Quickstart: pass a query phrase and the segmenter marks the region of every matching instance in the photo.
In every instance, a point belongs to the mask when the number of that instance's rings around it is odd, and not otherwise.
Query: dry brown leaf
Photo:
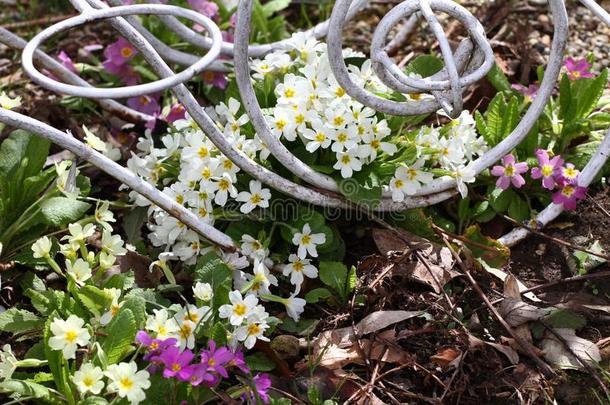
[[[461,359],[463,355],[461,350],[457,348],[449,347],[438,349],[438,353],[430,357],[430,360],[438,365],[445,371],[451,368],[458,366]]]
[[[519,356],[517,352],[513,348],[509,346],[491,342],[484,341],[472,335],[468,335],[469,345],[472,348],[477,348],[486,345],[491,347],[497,350],[506,356],[509,361],[513,364],[518,364],[519,360]]]
[[[544,353],[546,360],[556,366],[566,369],[583,369],[582,361],[591,364],[595,364],[601,361],[601,356],[598,346],[593,342],[577,336],[574,329],[564,328],[557,328],[552,330],[565,341],[565,345],[557,336],[547,330],[541,343],[541,347]]]
[[[356,332],[360,335],[364,335],[381,330],[393,324],[415,317],[426,314],[424,311],[408,311],[396,310],[394,311],[377,311],[370,314],[364,318],[355,326]]]

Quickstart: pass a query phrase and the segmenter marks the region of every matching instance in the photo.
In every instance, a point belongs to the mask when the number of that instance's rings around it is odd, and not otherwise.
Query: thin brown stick
[[[426,261],[418,251],[416,250],[414,253],[417,258],[424,266],[432,277],[439,289],[442,293],[446,301],[449,306],[449,311],[453,313],[455,306],[451,300],[451,299],[447,293],[444,289],[444,287],[434,273]]]
[[[53,24],[75,16],[77,14],[68,14],[70,15],[49,16],[31,20],[26,21],[22,21],[6,24],[1,27],[7,30],[15,30],[21,28],[28,28],[33,26]]]
[[[527,225],[518,222],[511,218],[507,216],[502,216],[507,220],[512,223],[516,226],[523,228],[534,234],[559,244],[575,250],[584,252],[590,255],[595,256],[610,262],[610,256],[597,253],[592,251],[585,248],[580,247],[571,243],[555,237],[546,234],[542,232]]]
[[[592,203],[603,213],[608,217],[610,218],[610,212],[609,212],[598,202],[592,197],[588,194],[587,195],[587,196]]]
[[[471,285],[481,298],[494,317],[511,336],[522,348],[527,355],[532,359],[543,374],[548,378],[557,376],[553,369],[536,354],[532,345],[520,336],[515,334],[511,326],[507,323],[499,312],[491,303],[476,281],[472,276],[470,272],[459,256],[449,242],[446,237],[443,236],[443,240],[445,244],[449,249]]]
[[[545,329],[549,332],[554,335],[554,337],[560,341],[567,351],[569,351],[572,356],[586,369],[589,374],[593,376],[596,381],[603,391],[607,398],[610,397],[610,393],[608,389],[599,376],[597,371],[587,362],[582,359],[574,353],[567,341],[552,328],[543,322],[541,322]]]

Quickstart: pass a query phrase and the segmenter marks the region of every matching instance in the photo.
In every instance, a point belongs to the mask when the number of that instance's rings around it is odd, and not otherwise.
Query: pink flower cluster
[[[584,199],[586,195],[586,187],[578,186],[578,181],[579,171],[570,163],[564,164],[564,160],[558,155],[551,158],[546,150],[539,149],[535,152],[538,162],[538,166],[531,169],[531,175],[532,179],[541,179],[543,188],[551,191],[558,190],[553,194],[552,199],[555,204],[562,204],[566,210],[572,210],[576,208],[578,200]],[[515,188],[521,188],[526,182],[523,176],[528,170],[528,164],[525,162],[516,162],[514,155],[510,154],[502,158],[502,165],[497,165],[492,168],[491,174],[498,177],[496,182],[496,186],[504,190],[510,187],[511,183]]]
[[[244,373],[250,373],[249,369],[245,362],[243,353],[239,351],[232,352],[228,347],[217,347],[213,339],[208,341],[208,350],[201,350],[199,354],[199,361],[195,360],[196,356],[194,352],[188,349],[181,351],[176,345],[177,341],[175,338],[161,339],[152,338],[146,331],[139,331],[136,335],[136,341],[148,349],[143,359],[150,362],[149,370],[153,373],[162,370],[163,378],[175,378],[181,381],[187,382],[193,386],[204,385],[210,387],[217,385],[223,378],[229,378],[228,368],[236,367]],[[271,385],[269,377],[265,374],[259,374],[254,377],[253,382],[259,397],[266,403],[268,402],[267,390]],[[250,395],[255,395],[250,389]]]
[[[584,58],[577,60],[570,57],[565,60],[564,65],[567,71],[568,77],[571,80],[577,80],[583,78],[592,78],[596,76],[590,71],[592,65]]]

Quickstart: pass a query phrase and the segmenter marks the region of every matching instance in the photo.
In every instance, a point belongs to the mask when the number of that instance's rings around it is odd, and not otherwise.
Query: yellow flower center
[[[281,119],[279,120],[277,120],[275,124],[276,124],[276,126],[279,130],[283,130],[283,129],[287,124],[287,122],[285,120]]]
[[[69,343],[73,343],[76,339],[77,338],[77,334],[74,330],[70,330],[65,333],[65,340],[69,342]]]
[[[287,98],[291,98],[294,97],[295,93],[295,90],[291,88],[286,88],[284,92],[284,96]]]
[[[302,124],[304,122],[305,118],[303,114],[297,114],[295,117],[295,122],[298,124]]]
[[[250,198],[250,202],[253,204],[257,204],[263,201],[263,199],[261,195],[257,193],[255,194],[253,194]]]
[[[172,366],[172,371],[176,372],[181,370],[181,368],[182,368],[180,364],[176,363],[175,362]]]
[[[201,147],[198,152],[199,157],[204,158],[208,156],[209,154],[209,149],[206,147]]]
[[[320,132],[316,134],[315,140],[318,142],[324,142],[326,139],[326,135],[324,133]]]
[[[571,197],[575,190],[574,187],[570,185],[566,185],[561,191],[563,195],[569,198],[570,197]]]
[[[309,235],[303,235],[301,239],[301,244],[304,245],[309,245],[311,242],[311,236]]]
[[[235,305],[233,310],[234,314],[238,315],[239,316],[243,316],[246,314],[247,308],[244,304],[240,303],[239,303]]]
[[[577,176],[577,170],[571,167],[566,167],[563,172],[564,176],[569,178],[573,178]]]
[[[344,164],[349,164],[351,160],[350,156],[348,155],[343,155],[341,159],[341,162]]]
[[[346,94],[345,90],[341,87],[339,87],[335,90],[335,94],[337,97],[341,97],[345,95]]]
[[[153,351],[158,349],[159,345],[157,342],[152,342],[150,346],[150,350],[154,350]]]
[[[229,186],[230,188],[230,183],[225,179],[221,179],[218,184],[219,188],[220,189],[224,191],[228,190]]]
[[[542,166],[541,171],[544,177],[548,177],[551,176],[554,170],[552,165],[550,165],[546,164]]]
[[[210,358],[208,361],[208,365],[212,367],[215,366],[216,362],[217,361],[213,358]]]
[[[378,149],[380,147],[381,143],[379,140],[375,139],[373,140],[372,140],[370,144],[373,149]]]
[[[294,263],[293,264],[293,270],[296,272],[301,272],[303,270],[304,266],[302,262],[298,261]]]
[[[184,202],[184,196],[179,194],[180,195],[176,195],[175,199],[179,204],[183,204]]]
[[[414,181],[417,176],[417,170],[413,169],[414,168],[409,168],[407,171],[407,173],[409,180]]]
[[[207,216],[208,213],[206,209],[202,207],[198,209],[198,213],[200,217],[204,217]]]
[[[402,180],[398,179],[396,179],[394,184],[395,184],[396,189],[397,188],[401,188],[404,184]]]
[[[339,133],[337,137],[337,140],[342,143],[346,141],[347,139],[347,134],[342,132],[343,133]]]
[[[211,177],[212,173],[210,168],[208,167],[204,167],[206,168],[202,169],[201,174],[202,178],[207,179],[208,179]]]
[[[130,390],[133,388],[134,384],[133,380],[127,377],[124,377],[119,380],[119,382],[120,386],[124,389],[126,390]]]
[[[94,382],[94,380],[89,376],[85,376],[87,377],[84,377],[83,381],[82,381],[85,386],[89,387],[93,386]]]
[[[167,330],[165,326],[164,325],[160,325],[158,328],[158,336],[165,336],[167,334]]]
[[[192,334],[192,328],[187,324],[183,324],[180,329],[180,334],[181,338],[186,339]]]
[[[223,168],[228,169],[232,169],[233,167],[233,162],[231,160],[227,159],[226,158],[223,162]]]
[[[256,335],[260,333],[261,329],[259,325],[257,324],[250,324],[247,329],[248,333],[248,335]]]
[[[133,49],[128,47],[123,47],[120,52],[121,54],[124,58],[128,58],[132,56],[133,54]]]
[[[120,308],[121,307],[117,304],[118,305],[112,305],[111,308],[111,312],[112,316],[115,316],[118,312]]]
[[[335,126],[339,126],[343,124],[345,121],[343,117],[338,116],[334,118],[333,122]]]
[[[581,74],[580,71],[572,71],[571,73],[572,77],[576,79],[580,78]]]
[[[510,177],[511,177],[515,174],[514,167],[511,165],[509,165],[505,167],[505,170],[504,175]]]
[[[189,311],[183,318],[183,320],[187,321],[191,321],[195,323],[197,323],[199,319],[197,314]]]

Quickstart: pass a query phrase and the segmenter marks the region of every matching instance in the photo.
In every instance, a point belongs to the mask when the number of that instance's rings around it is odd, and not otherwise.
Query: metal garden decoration
[[[234,43],[224,42],[219,28],[212,20],[192,10],[163,4],[156,0],[150,0],[148,4],[122,5],[122,0],[108,0],[109,5],[99,0],[69,0],[81,14],[48,27],[27,43],[4,29],[0,29],[0,41],[16,49],[22,49],[22,66],[33,81],[46,88],[62,94],[94,99],[104,109],[121,116],[147,121],[153,117],[127,107],[115,100],[170,90],[185,108],[189,116],[219,151],[241,170],[260,182],[286,195],[316,206],[346,209],[359,209],[358,204],[343,197],[341,189],[350,185],[316,170],[294,154],[281,141],[279,136],[290,137],[284,126],[274,122],[260,105],[252,81],[252,71],[264,69],[264,57],[287,47],[288,40],[262,45],[249,45],[253,0],[241,0],[238,4]],[[353,67],[346,64],[342,39],[344,25],[368,4],[366,0],[337,0],[330,19],[301,34],[301,40],[326,38],[326,54],[332,74],[323,79],[337,89],[336,98],[350,97],[362,105],[361,111],[372,111],[397,116],[414,116],[442,110],[451,118],[460,118],[463,108],[462,95],[467,88],[483,78],[493,66],[494,56],[483,27],[469,11],[452,0],[406,0],[396,5],[380,22],[374,33],[368,66],[378,85],[402,95],[402,99],[383,97],[352,77]],[[398,211],[435,204],[452,197],[469,181],[501,159],[523,141],[541,115],[557,83],[563,61],[568,31],[568,18],[563,0],[550,0],[548,5],[554,24],[554,34],[548,63],[538,93],[513,131],[491,148],[481,148],[463,168],[419,183],[417,189],[405,193],[399,192],[404,181],[397,175],[392,187],[385,187],[381,199],[365,208],[381,212]],[[95,88],[37,48],[56,34],[98,20],[105,20],[138,51],[160,79],[150,83],[114,88]],[[25,129],[48,139],[104,171],[146,198],[209,241],[228,251],[238,250],[232,238],[208,223],[130,170],[119,165],[71,136],[44,123],[10,110],[0,109],[0,121],[15,128]],[[234,71],[242,105],[260,141],[274,158],[301,182],[297,183],[256,162],[227,138],[184,84],[203,71]],[[440,46],[444,67],[433,75],[423,78],[407,73],[393,62],[386,50],[410,32],[419,18],[424,18]],[[203,57],[172,49],[153,36],[134,16],[155,15],[182,40],[207,51]],[[591,183],[606,161],[610,152],[610,131],[578,178],[578,186],[586,187]],[[453,52],[436,16],[439,11],[459,21],[470,35]],[[364,148],[366,155],[352,156],[338,145],[336,169],[347,179],[364,156],[371,161],[375,159],[373,150]],[[310,149],[329,146],[323,132],[315,128],[303,128],[303,136],[311,141]],[[558,216],[564,208],[561,204],[552,204],[538,214],[536,221],[543,226]],[[610,15],[592,0],[580,1],[606,23],[610,25]],[[499,239],[506,245],[513,245],[527,235],[527,229],[517,229]],[[198,33],[180,22],[179,17],[201,26],[206,34]],[[404,19],[408,20],[393,39],[389,38],[390,32]],[[50,71],[59,79],[53,79],[38,70],[37,64]],[[173,72],[168,63],[186,66],[180,73]],[[340,132],[333,132],[334,143],[341,144]],[[367,144],[375,143],[375,148],[384,146],[380,139],[374,139]],[[224,55],[232,64],[218,58]],[[344,118],[327,116],[328,120]],[[290,86],[285,77],[283,86]],[[290,99],[292,90],[285,94]]]

